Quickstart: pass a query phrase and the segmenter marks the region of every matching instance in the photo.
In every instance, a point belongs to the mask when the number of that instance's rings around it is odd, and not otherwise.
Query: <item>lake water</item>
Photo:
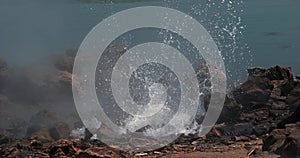
[[[121,10],[137,6],[152,5],[166,6],[177,9],[189,14],[195,18],[210,32],[220,48],[226,59],[226,65],[229,69],[232,76],[245,74],[244,68],[251,66],[262,66],[267,67],[275,65],[291,66],[296,73],[300,74],[300,22],[299,18],[300,12],[300,1],[292,0],[248,0],[241,3],[234,1],[222,0],[224,1],[179,0],[149,1],[126,3],[113,3],[109,4],[93,3],[84,3],[74,0],[0,0],[0,57],[6,60],[10,66],[22,66],[27,65],[50,54],[60,53],[70,48],[77,48],[88,32],[97,24],[106,17]]]

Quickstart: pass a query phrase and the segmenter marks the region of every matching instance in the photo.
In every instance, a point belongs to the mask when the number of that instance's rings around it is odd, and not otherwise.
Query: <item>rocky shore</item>
[[[43,68],[37,63],[21,70],[12,70],[0,59],[0,157],[67,157],[90,158],[117,157],[277,157],[296,158],[300,156],[300,75],[295,76],[290,68],[275,66],[267,69],[258,67],[248,69],[249,76],[247,81],[234,88],[231,93],[227,95],[225,104],[221,115],[215,127],[205,136],[200,136],[196,134],[183,135],[166,147],[151,152],[137,153],[123,152],[115,148],[108,147],[98,140],[90,140],[88,135],[84,138],[72,138],[72,129],[81,128],[82,124],[77,115],[73,101],[71,88],[72,70],[76,50],[69,50],[65,55],[51,57],[42,62]],[[46,66],[47,70],[42,76],[31,73],[33,72],[44,71]],[[112,48],[116,51],[124,51],[121,49]]]

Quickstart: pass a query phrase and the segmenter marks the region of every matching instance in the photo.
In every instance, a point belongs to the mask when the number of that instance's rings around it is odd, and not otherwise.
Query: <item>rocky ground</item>
[[[123,152],[115,148],[109,147],[97,140],[90,140],[88,135],[81,139],[72,137],[72,130],[83,126],[77,115],[72,98],[71,88],[72,68],[76,50],[71,50],[62,56],[54,56],[22,70],[10,70],[4,61],[0,61],[0,157],[67,157],[90,158],[115,157],[235,157],[279,157],[296,158],[300,156],[300,75],[294,76],[291,69],[277,66],[269,68],[250,68],[248,80],[235,88],[227,96],[224,108],[218,122],[212,130],[206,136],[198,136],[197,134],[183,135],[166,147],[150,152],[137,153]],[[48,71],[36,75],[40,71],[45,71],[45,67]],[[122,53],[122,49],[114,49]]]

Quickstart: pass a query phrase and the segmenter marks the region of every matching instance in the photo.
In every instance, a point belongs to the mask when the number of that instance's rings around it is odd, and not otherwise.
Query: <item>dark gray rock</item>
[[[291,124],[287,124],[284,129],[277,129],[273,130],[270,134],[264,141],[262,149],[265,151],[269,151],[274,152],[280,155],[281,157],[286,158],[296,158],[300,157],[300,122],[296,122],[298,123]]]
[[[233,92],[234,97],[236,101],[240,104],[242,104],[245,109],[248,110],[254,109],[256,108],[255,105],[259,105],[263,106],[268,104],[267,103],[270,98],[271,93],[274,87],[274,86],[270,80],[266,78],[252,78],[236,88]]]
[[[226,96],[224,105],[222,111],[218,120],[217,123],[232,123],[236,122],[239,118],[241,114],[241,105],[238,104],[234,99],[229,97],[230,96]]]
[[[299,80],[300,80],[300,75],[297,75],[295,78]]]
[[[296,111],[296,110],[298,106],[299,104],[300,106],[300,83],[297,83],[293,89],[287,97],[286,102],[289,106],[291,110],[292,111]]]

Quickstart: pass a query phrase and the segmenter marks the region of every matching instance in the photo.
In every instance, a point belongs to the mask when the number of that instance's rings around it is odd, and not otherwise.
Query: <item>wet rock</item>
[[[266,78],[251,78],[253,79],[247,81],[241,85],[236,88],[233,92],[234,97],[238,103],[242,104],[244,110],[248,110],[255,109],[259,107],[269,106],[267,104],[274,86],[270,80]]]
[[[299,122],[295,124],[286,125],[286,131],[288,131],[288,135],[286,140],[285,141],[283,145],[280,149],[281,155],[283,157],[290,157],[288,158],[295,157],[300,157],[300,122]]]
[[[41,149],[43,147],[43,143],[41,141],[37,140],[32,140],[30,143],[30,147],[34,148],[35,149]]]
[[[285,67],[276,66],[266,69],[261,67],[257,67],[249,68],[248,70],[249,78],[255,77],[266,78],[270,79],[271,80],[282,80],[286,79],[292,82],[293,82],[294,78],[293,77],[293,73],[290,67]]]
[[[287,97],[286,102],[289,106],[292,111],[295,111],[297,108],[299,104],[300,106],[300,83],[297,83],[294,88]]]
[[[283,128],[286,124],[297,123],[295,122],[300,122],[300,103],[297,109],[292,115],[287,118],[283,120],[278,123],[278,128]]]
[[[244,141],[245,142],[250,141],[250,138],[245,136],[236,136],[234,137],[235,141]]]
[[[277,66],[269,68],[266,72],[266,77],[271,80],[283,80],[287,79],[288,81],[293,82],[294,79],[293,74],[293,73],[290,67],[284,67]]]
[[[284,110],[288,109],[288,106],[285,102],[279,101],[275,102],[272,103],[272,108],[270,109],[275,110]]]
[[[300,157],[300,122],[298,122],[294,124],[287,124],[284,129],[276,129],[271,132],[269,137],[267,137],[264,141],[263,147],[262,149],[266,151],[269,151],[274,152],[281,155],[281,157],[286,158],[295,158]]]
[[[293,106],[290,102],[297,103],[299,94],[297,94],[297,90],[295,88],[297,84],[294,80],[292,72],[290,68],[276,66],[268,69],[257,67],[259,68],[254,68],[248,69],[249,77],[247,81],[239,86],[233,91],[234,97],[238,103],[242,104],[242,113],[240,118],[242,121],[251,122],[253,123],[253,134],[259,137],[262,137],[269,132],[275,128],[277,123],[287,118],[291,114],[290,110],[295,111]]]
[[[72,157],[72,156],[77,154],[80,149],[77,147],[80,146],[76,143],[72,141],[64,140],[63,139],[58,141],[57,141],[52,144],[49,148],[49,153],[50,157]]]
[[[136,132],[143,133],[141,132],[146,132],[148,130],[153,129],[150,125],[146,125],[148,126],[145,126],[135,131]]]
[[[294,86],[294,80],[293,73],[290,67],[282,67],[277,66],[267,69],[266,76],[269,79],[273,82],[274,86],[274,87],[273,93],[276,93],[276,95],[281,96],[287,96],[293,88]]]
[[[277,96],[287,96],[291,91],[294,87],[294,82],[288,81],[290,80],[284,79],[286,80],[281,80],[271,81],[273,82],[274,88],[272,92],[272,97],[276,96],[274,97],[277,98]]]
[[[90,140],[93,136],[93,134],[86,128],[85,127],[84,139],[86,140]]]
[[[267,70],[267,69],[260,67],[252,67],[254,68],[250,68],[246,71],[248,71],[249,77],[264,77]]]
[[[269,120],[272,122],[278,123],[280,121],[286,119],[289,115],[289,110],[270,110],[269,113]]]
[[[263,150],[265,151],[269,151],[273,152],[280,148],[283,145],[286,138],[286,131],[283,129],[276,129],[271,132],[269,137],[264,140]]]
[[[90,148],[80,152],[77,156],[76,158],[117,158],[121,157],[121,155],[112,150],[107,149],[109,148],[99,147],[93,147],[95,148]]]
[[[216,126],[216,129],[221,132],[221,135],[224,136],[234,137],[235,136],[250,136],[253,132],[253,124],[251,123],[237,123],[237,124],[222,126]]]
[[[298,75],[294,77],[297,79],[300,80],[300,75]]]
[[[262,136],[266,134],[275,128],[276,128],[276,125],[271,123],[261,123],[263,124],[259,124],[253,127],[253,133],[258,137]]]
[[[241,112],[241,105],[238,104],[234,99],[227,96],[226,96],[224,105],[222,111],[218,120],[217,123],[224,123],[222,122],[228,123],[232,123],[237,120],[240,116]]]
[[[259,109],[255,110],[246,112],[248,113],[244,113],[241,115],[241,119],[247,121],[251,121],[260,122],[264,120],[267,120],[269,116],[269,110],[267,109]]]
[[[258,106],[263,107],[271,105],[268,103],[269,99],[285,101],[286,97],[291,91],[294,87],[294,81],[293,74],[291,68],[288,68],[276,66],[268,69],[260,68],[252,68],[248,69],[249,77],[248,81],[243,84],[236,89],[233,94],[235,95],[236,100],[244,106],[248,108],[254,106]]]

